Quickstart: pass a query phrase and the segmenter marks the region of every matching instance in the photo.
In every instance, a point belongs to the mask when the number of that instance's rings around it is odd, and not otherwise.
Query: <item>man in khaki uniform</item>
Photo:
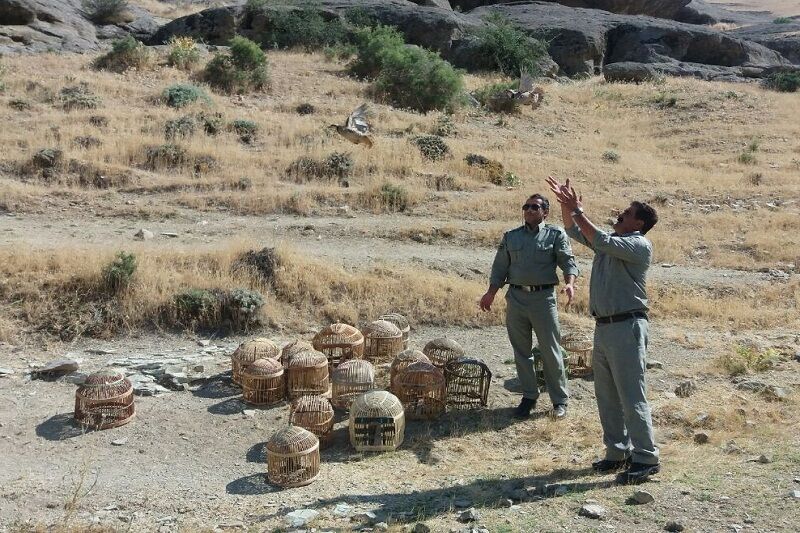
[[[658,221],[656,210],[643,202],[633,202],[618,217],[611,234],[599,230],[584,213],[581,200],[568,180],[563,185],[551,177],[548,182],[562,207],[562,215],[567,235],[595,251],[590,282],[590,310],[596,321],[592,364],[596,397],[606,450],[605,458],[592,464],[595,471],[605,473],[628,467],[618,478],[624,484],[644,481],[660,470],[658,449],[655,444],[650,407],[646,395],[645,366],[648,337],[648,301],[646,291],[646,274],[652,258],[652,244],[644,236]]]
[[[513,415],[518,418],[528,418],[539,396],[532,352],[532,333],[536,335],[542,358],[545,381],[553,406],[552,416],[558,419],[565,418],[568,399],[565,369],[560,347],[560,332],[557,309],[557,301],[554,288],[558,283],[556,267],[560,267],[564,275],[565,286],[563,290],[570,303],[574,295],[574,281],[578,273],[569,239],[562,228],[543,223],[549,214],[549,201],[541,195],[533,194],[522,207],[525,225],[504,234],[493,263],[489,288],[480,300],[479,307],[485,311],[489,310],[499,289],[507,283],[510,287],[506,294],[506,322],[509,339],[514,351],[516,367],[524,395]]]

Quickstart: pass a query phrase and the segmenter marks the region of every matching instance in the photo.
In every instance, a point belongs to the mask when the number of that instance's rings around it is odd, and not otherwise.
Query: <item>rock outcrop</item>
[[[674,18],[681,9],[689,4],[692,0],[544,0],[569,7],[573,7],[604,10],[615,14],[644,15],[670,19]],[[483,6],[510,3],[506,0],[451,0],[451,4],[465,12]]]
[[[733,30],[728,33],[738,38],[758,43],[779,53],[794,64],[800,65],[800,17],[794,17],[790,22],[778,24],[771,22],[745,27]]]

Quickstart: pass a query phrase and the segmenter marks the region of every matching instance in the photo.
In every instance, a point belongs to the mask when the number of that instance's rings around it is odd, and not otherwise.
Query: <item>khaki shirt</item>
[[[569,239],[562,228],[542,223],[532,230],[525,225],[505,233],[499,246],[493,263],[490,280],[491,285],[501,287],[506,283],[516,285],[535,285],[558,284],[556,265],[562,270],[564,275],[578,275],[579,271],[572,252]]]
[[[606,317],[627,312],[648,310],[648,301],[646,291],[646,274],[652,258],[652,244],[638,231],[621,235],[611,234],[598,230],[593,242],[589,243],[576,224],[565,231],[571,237],[595,251],[590,282],[590,310],[592,315],[598,317]]]

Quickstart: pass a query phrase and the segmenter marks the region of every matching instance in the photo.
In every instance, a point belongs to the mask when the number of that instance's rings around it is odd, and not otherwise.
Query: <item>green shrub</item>
[[[186,71],[190,70],[200,62],[200,52],[194,39],[187,36],[173,36],[168,43],[170,48],[167,58],[168,65]]]
[[[453,136],[457,134],[457,128],[450,115],[445,114],[437,118],[433,130],[433,134],[442,137]]]
[[[174,296],[173,301],[176,316],[178,323],[186,326],[198,324],[203,325],[209,325],[215,323],[220,313],[220,296],[217,291],[213,291],[204,289],[189,289]]]
[[[62,108],[67,111],[85,109],[95,109],[100,105],[101,99],[96,95],[92,93],[87,84],[84,82],[78,85],[66,87],[62,88],[60,92],[60,100]]]
[[[259,292],[248,289],[239,288],[228,291],[216,289],[189,289],[173,296],[173,312],[176,325],[185,327],[221,330],[246,331],[252,326],[259,322],[259,312],[264,304],[264,298]]]
[[[82,6],[88,17],[91,21],[100,24],[112,24],[126,21],[126,13],[128,6],[128,0],[83,0]]]
[[[383,68],[385,58],[388,52],[403,48],[405,43],[403,35],[395,27],[383,26],[367,27],[356,30],[354,35],[357,57],[350,67],[350,72],[358,77],[372,78],[377,77]]]
[[[172,144],[164,144],[157,146],[149,147],[146,151],[146,155],[145,168],[154,171],[162,169],[173,169],[181,166],[187,162],[187,155],[186,150],[178,145]]]
[[[301,48],[309,52],[318,50],[326,46],[330,46],[347,40],[348,34],[347,29],[337,17],[327,21],[317,9],[293,9],[291,10],[272,10],[265,13],[268,19],[267,29],[260,36],[261,42],[264,46],[278,48]]]
[[[323,163],[323,167],[326,175],[336,177],[341,179],[350,176],[355,165],[351,155],[347,153],[333,152],[326,157]]]
[[[199,100],[206,103],[211,103],[210,99],[203,89],[194,85],[193,84],[174,84],[166,88],[162,94],[162,98],[167,105],[174,108],[181,108],[186,106]]]
[[[315,112],[315,108],[312,104],[308,103],[302,103],[296,106],[295,110],[298,114],[303,115],[313,114]]]
[[[224,320],[230,321],[231,329],[238,331],[246,330],[259,322],[259,312],[264,304],[264,298],[259,292],[247,289],[237,288],[228,292],[222,303],[221,311],[221,315]]]
[[[237,134],[241,142],[248,144],[254,142],[259,131],[259,125],[252,121],[241,119],[237,119],[232,122],[229,127],[231,131]]]
[[[335,44],[324,47],[322,51],[324,56],[327,61],[340,60],[347,60],[357,54],[358,50],[355,44],[349,43],[337,43]]]
[[[310,157],[304,156],[297,159],[290,164],[285,171],[286,175],[294,179],[296,182],[301,183],[316,179],[338,179],[339,181],[351,175],[355,164],[350,154],[335,152],[328,155],[325,159],[320,161]]]
[[[459,104],[463,88],[463,78],[461,72],[455,69],[446,61],[440,58],[436,53],[417,47],[405,47],[387,52],[384,60],[383,69],[375,81],[374,90],[385,98],[394,106],[424,112],[435,110],[451,110]]]
[[[390,211],[405,211],[410,205],[409,195],[406,189],[402,186],[386,183],[380,187],[380,197],[384,208]]]
[[[347,8],[344,13],[344,18],[346,23],[355,28],[368,27],[376,27],[380,22],[364,8],[360,6]]]
[[[774,25],[775,24],[787,24],[792,22],[792,18],[788,17],[778,17],[773,20]]]
[[[752,151],[747,150],[738,155],[737,161],[742,164],[749,165],[754,165],[757,161],[756,155]]]
[[[132,279],[137,267],[136,259],[134,254],[121,251],[116,254],[115,259],[105,267],[102,274],[105,285],[110,291],[115,292],[123,288],[127,287]]]
[[[165,138],[170,141],[179,138],[186,138],[194,135],[196,127],[196,120],[190,115],[186,115],[176,119],[168,120],[165,124]]]
[[[502,185],[509,187],[516,187],[520,185],[521,181],[519,177],[515,173],[511,172],[506,172],[503,179]]]
[[[214,136],[221,132],[224,124],[224,116],[220,113],[214,113],[210,114],[201,112],[196,115],[197,119],[203,127],[204,132],[208,135]]]
[[[243,93],[264,88],[268,84],[269,78],[267,57],[254,41],[238,36],[230,40],[230,53],[217,53],[205,67],[203,78],[213,87],[228,94],[237,93]]]
[[[418,136],[412,139],[412,142],[417,145],[423,157],[431,161],[437,161],[443,159],[450,154],[449,147],[441,137],[434,135],[424,135],[422,136]]]
[[[465,157],[465,161],[468,166],[477,166],[482,167],[488,164],[491,160],[488,158],[479,154],[470,153]]]
[[[489,100],[495,95],[506,91],[510,89],[517,89],[519,85],[518,81],[512,81],[508,82],[500,82],[487,85],[480,88],[472,93],[473,97],[483,106],[487,106],[489,104]]]
[[[525,32],[501,15],[487,18],[488,26],[476,31],[474,36],[478,39],[480,53],[486,57],[491,58],[497,70],[509,76],[519,76],[521,70],[525,70],[533,76],[540,74],[539,61],[543,58],[548,57],[547,44],[543,41],[529,37]]]
[[[733,375],[745,374],[751,372],[760,372],[768,370],[773,367],[779,356],[778,352],[774,349],[760,350],[758,348],[750,346],[737,345],[729,352],[725,353],[718,358],[718,363],[728,374]]]
[[[660,92],[651,98],[651,102],[660,108],[671,108],[677,106],[677,96],[663,92]]]
[[[111,51],[97,58],[92,64],[93,68],[100,70],[107,70],[120,73],[132,68],[143,70],[153,63],[153,57],[149,49],[143,44],[130,35],[124,38],[113,42]]]
[[[485,171],[488,181],[496,185],[503,185],[512,186],[516,185],[515,180],[518,181],[518,178],[513,173],[505,171],[503,164],[498,161],[490,159],[484,156],[477,154],[468,154],[465,158],[466,165],[479,167]]]
[[[767,88],[781,92],[797,92],[800,88],[800,71],[784,71],[772,73],[762,81],[763,85]]]
[[[621,157],[616,151],[611,150],[603,151],[602,159],[607,162],[614,163],[618,163]]]
[[[267,64],[267,59],[265,54],[258,44],[242,36],[235,36],[229,43],[231,56],[235,66],[239,69],[249,71],[257,69]]]

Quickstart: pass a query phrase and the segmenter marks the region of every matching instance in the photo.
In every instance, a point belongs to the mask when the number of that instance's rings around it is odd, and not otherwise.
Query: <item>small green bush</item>
[[[101,100],[97,95],[93,94],[85,82],[78,85],[65,87],[60,90],[60,100],[62,108],[68,111],[86,109],[94,109],[100,106]]]
[[[376,27],[380,22],[364,8],[360,6],[347,8],[344,13],[344,18],[346,23],[355,28],[368,27]]]
[[[347,40],[348,36],[347,29],[338,17],[327,21],[320,11],[315,9],[293,9],[291,10],[271,10],[265,13],[269,20],[266,30],[260,36],[261,42],[265,47],[278,48],[301,48],[309,52],[318,50],[326,46],[331,46]]]
[[[316,109],[312,104],[308,103],[302,103],[296,106],[295,110],[298,114],[303,115],[313,114]]]
[[[193,69],[200,61],[200,52],[194,39],[187,36],[180,37],[174,35],[169,42],[169,52],[167,58],[167,64],[181,70],[188,71]]]
[[[470,153],[464,158],[468,166],[475,166],[483,169],[486,173],[488,181],[496,185],[500,185],[515,186],[514,181],[519,179],[513,173],[505,171],[503,164],[498,161],[490,159],[482,155]]]
[[[752,152],[747,150],[738,155],[737,161],[741,164],[750,165],[756,164],[757,160],[756,155]]]
[[[145,168],[154,171],[162,169],[173,169],[181,166],[187,162],[187,154],[185,149],[178,145],[172,144],[164,144],[157,146],[149,147],[146,152]]]
[[[239,288],[228,291],[216,289],[189,289],[173,296],[173,313],[176,324],[183,327],[221,330],[244,331],[259,323],[259,312],[264,304],[264,298],[259,292],[248,289]]]
[[[367,27],[356,30],[354,35],[357,57],[349,68],[353,75],[366,78],[374,78],[378,76],[383,68],[386,55],[392,51],[398,50],[404,47],[405,43],[403,35],[396,28],[387,26],[378,26],[373,28]]]
[[[774,25],[775,24],[787,24],[792,22],[792,18],[788,17],[778,17],[773,20]]]
[[[540,75],[539,61],[548,56],[547,44],[543,41],[530,37],[506,18],[500,15],[488,17],[488,26],[476,31],[475,36],[478,40],[480,53],[492,59],[496,69],[507,75],[516,77],[520,75],[521,70],[525,70],[532,76]]]
[[[97,24],[112,24],[126,21],[126,11],[128,7],[128,0],[83,0],[82,6],[88,17],[91,21]]]
[[[205,113],[201,112],[196,115],[197,119],[203,127],[204,132],[208,135],[214,136],[220,133],[224,125],[224,116],[220,113]]]
[[[265,54],[258,44],[242,36],[235,36],[229,43],[231,56],[235,66],[241,70],[249,71],[257,69],[267,64],[267,59]]]
[[[423,157],[431,161],[438,161],[443,159],[450,154],[449,148],[445,141],[441,137],[434,135],[423,135],[412,138],[412,142],[417,145]]]
[[[257,291],[241,288],[237,288],[228,292],[222,303],[221,312],[223,320],[230,320],[231,328],[237,331],[246,330],[259,322],[259,312],[265,303],[262,295]]]
[[[602,158],[603,160],[610,163],[615,163],[619,162],[620,158],[620,154],[615,151],[611,150],[603,151]]]
[[[240,141],[246,144],[250,144],[255,141],[260,128],[255,122],[249,120],[237,119],[232,122],[229,127],[230,131],[236,133],[239,137]]]
[[[384,208],[390,211],[397,211],[401,212],[407,210],[410,204],[409,195],[406,189],[402,186],[386,183],[380,187],[380,197]]]
[[[121,251],[116,254],[115,259],[104,268],[102,275],[106,287],[112,292],[116,292],[128,286],[132,279],[137,267],[136,259],[134,254]]]
[[[445,114],[437,118],[433,130],[433,134],[438,136],[443,137],[453,136],[457,134],[457,128],[450,115]]]
[[[93,68],[100,70],[108,70],[114,72],[120,73],[132,68],[141,70],[150,66],[153,62],[153,56],[148,48],[143,44],[130,35],[124,38],[113,42],[111,51],[97,58],[92,64]]]
[[[173,301],[178,322],[187,325],[193,325],[198,322],[202,325],[207,325],[215,323],[220,313],[220,295],[215,291],[203,289],[189,289],[174,296]]]
[[[660,92],[651,98],[651,102],[661,109],[676,107],[677,103],[677,96],[663,92]]]
[[[751,346],[735,345],[731,351],[724,354],[718,358],[718,363],[730,376],[744,374],[751,372],[760,372],[768,370],[773,367],[779,356],[777,351],[773,349],[761,350]]]
[[[162,96],[163,100],[169,107],[178,108],[184,107],[199,100],[206,103],[211,103],[210,99],[203,89],[194,85],[182,83],[184,84],[174,84],[168,87],[163,91]]]
[[[508,82],[503,82],[493,83],[482,87],[472,93],[473,97],[483,106],[487,106],[490,100],[493,96],[511,89],[517,89],[519,84],[517,81],[512,81]]]
[[[193,116],[189,115],[185,115],[176,119],[168,120],[165,124],[165,136],[166,140],[171,141],[180,138],[188,138],[195,134],[196,122]]]
[[[782,92],[795,92],[800,90],[800,71],[790,72],[792,71],[783,71],[770,74],[762,83],[766,88]]]
[[[348,60],[357,54],[358,50],[355,44],[349,43],[337,43],[335,44],[324,47],[322,51],[324,56],[327,61],[340,60]]]
[[[323,163],[324,170],[327,175],[337,177],[341,179],[350,176],[353,170],[355,163],[351,155],[347,153],[333,152],[326,157]]]
[[[257,44],[243,37],[237,36],[230,41],[230,53],[217,53],[205,67],[203,77],[213,88],[229,94],[243,93],[264,88],[269,83],[268,62],[266,56]]]

